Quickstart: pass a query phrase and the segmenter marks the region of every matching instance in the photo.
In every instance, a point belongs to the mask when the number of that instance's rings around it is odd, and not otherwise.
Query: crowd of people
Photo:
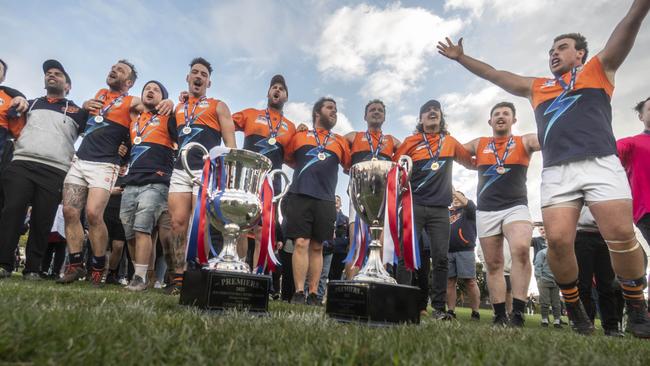
[[[86,278],[96,285],[118,282],[122,248],[126,247],[133,269],[127,289],[138,292],[147,288],[158,242],[166,262],[169,293],[178,293],[183,284],[183,273],[195,260],[187,257],[187,234],[198,189],[178,158],[178,151],[192,141],[210,149],[219,145],[236,149],[235,131],[244,132],[243,148],[267,156],[276,170],[287,164],[295,173],[280,207],[281,225],[277,239],[282,263],[281,284],[283,298],[295,304],[319,304],[324,296],[327,279],[352,278],[359,269],[353,262],[341,265],[359,222],[352,206],[346,218],[335,195],[340,167],[347,172],[353,164],[370,160],[397,161],[403,154],[413,159],[411,182],[416,232],[420,234],[420,249],[428,258],[417,272],[392,269],[399,282],[420,286],[423,315],[431,305],[433,318],[443,320],[455,317],[455,288],[462,280],[472,304],[472,318],[479,319],[474,253],[476,236],[482,249],[495,325],[523,326],[532,269],[530,255],[533,227],[527,201],[526,174],[531,155],[540,150],[543,156],[541,196],[543,222],[548,247],[537,252],[535,274],[544,299],[543,316],[548,324],[549,302],[557,323],[558,299],[551,294],[560,290],[573,329],[580,334],[592,334],[595,306],[590,298],[593,277],[600,300],[601,317],[605,316],[603,298],[616,289],[622,294],[629,319],[628,329],[637,337],[650,337],[650,322],[644,297],[646,257],[634,233],[633,222],[650,240],[650,97],[635,107],[646,131],[641,134],[616,141],[612,128],[611,100],[615,73],[629,52],[650,6],[649,0],[636,0],[601,51],[589,60],[586,38],[574,32],[556,37],[548,54],[552,78],[525,77],[497,69],[464,53],[462,38],[456,43],[448,39],[438,44],[439,53],[514,95],[527,98],[535,111],[538,132],[515,136],[511,128],[517,121],[515,106],[510,102],[497,103],[486,114],[493,134],[462,144],[451,135],[442,104],[433,98],[420,106],[417,130],[402,141],[382,131],[387,112],[382,100],[371,100],[365,107],[366,130],[340,135],[331,132],[338,119],[335,99],[322,97],[312,107],[312,126],[297,126],[284,115],[283,108],[288,98],[288,87],[283,75],[274,75],[268,88],[266,109],[249,108],[232,114],[225,102],[207,96],[213,66],[201,57],[191,60],[186,89],[175,106],[162,82],[148,81],[138,96],[129,94],[139,74],[128,60],[118,60],[108,73],[105,86],[80,106],[66,98],[73,84],[62,63],[50,59],[43,63],[46,96],[29,99],[13,88],[0,88],[0,133],[3,155],[0,227],[0,278],[10,277],[15,268],[15,254],[27,210],[31,206],[30,224],[23,278],[39,280],[58,206],[62,205],[63,230],[54,242],[66,244],[65,272],[55,280],[64,285]],[[477,204],[452,188],[453,161],[478,172]],[[259,253],[259,231],[240,241],[239,253],[255,264]],[[203,157],[193,149],[187,163],[199,177]],[[506,274],[503,247],[507,240],[511,262]],[[7,63],[0,61],[0,83],[8,71]]]

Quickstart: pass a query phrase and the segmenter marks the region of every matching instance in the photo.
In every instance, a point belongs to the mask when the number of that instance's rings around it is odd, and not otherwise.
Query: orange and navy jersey
[[[236,113],[232,115],[233,121],[238,131],[243,131],[245,135],[244,142],[244,149],[262,154],[270,159],[274,169],[281,169],[284,158],[284,151],[292,139],[296,132],[294,123],[284,117],[274,109],[268,109],[268,113],[271,120],[271,125],[274,130],[282,118],[281,124],[277,130],[276,143],[272,145],[268,143],[271,132],[267,118],[267,109],[260,110],[249,108]]]
[[[338,166],[340,165],[347,171],[351,165],[351,158],[348,140],[337,134],[331,133],[331,137],[325,142],[326,137],[329,131],[318,128],[317,133],[321,144],[325,144],[324,152],[325,160],[318,159],[318,145],[313,130],[297,132],[285,151],[285,161],[294,168],[293,179],[289,189],[290,192],[310,196],[322,200],[335,201],[335,192],[338,179]]]
[[[220,101],[212,98],[198,98],[190,96],[188,101],[187,108],[185,108],[185,103],[179,103],[176,108],[175,113],[177,126],[179,151],[183,147],[190,142],[196,142],[201,144],[208,150],[221,144],[222,137],[220,124],[217,112],[217,107]],[[188,155],[188,163],[191,169],[200,169],[202,166],[202,153],[197,149],[193,149]],[[189,121],[191,130],[189,133],[184,133],[183,129],[186,125],[186,116]],[[183,169],[181,159],[177,159],[175,169]]]
[[[535,79],[533,83],[531,100],[535,113],[539,138],[542,149],[544,167],[556,165],[571,161],[616,154],[616,142],[611,125],[612,119],[611,98],[614,88],[607,78],[598,57],[594,57],[577,71],[573,90],[565,92],[560,82],[554,79],[542,78]],[[572,77],[572,72],[568,72],[561,76],[564,84],[569,85]]]
[[[121,144],[128,144],[129,138],[129,129],[131,121],[131,108],[133,97],[128,95],[122,97],[121,93],[105,89],[101,89],[96,93],[95,98],[103,102],[103,107],[108,107],[113,101],[117,100],[103,116],[102,122],[95,122],[95,116],[91,115],[87,123],[84,138],[77,152],[78,159],[95,162],[106,162],[118,164],[121,159],[118,153],[118,149]]]
[[[527,196],[526,180],[530,156],[524,144],[521,136],[512,136],[513,140],[508,149],[508,153],[504,163],[505,173],[500,175],[497,171],[497,161],[491,145],[492,137],[483,137],[479,139],[476,150],[476,162],[479,180],[477,190],[478,210],[485,211],[497,211],[520,205],[528,205]],[[502,159],[511,136],[494,138],[497,154]]]
[[[130,133],[131,145],[128,174],[126,178],[127,185],[136,185],[138,186],[157,183],[169,184],[170,179],[174,164],[174,145],[177,139],[176,121],[174,115],[168,116],[155,115],[151,112],[143,112],[131,125]],[[141,132],[140,137],[141,141],[138,145],[134,141],[137,135],[137,127]]]
[[[449,206],[452,201],[452,173],[453,161],[456,161],[467,167],[473,167],[472,158],[469,152],[454,138],[446,133],[437,162],[438,166],[437,170],[432,169],[436,162],[430,155],[421,133],[417,133],[406,138],[393,156],[394,161],[398,161],[399,157],[406,154],[414,161],[410,180],[414,202],[418,205],[429,206]],[[432,152],[435,156],[439,146],[440,134],[427,133],[425,135]]]
[[[0,86],[0,128],[9,129],[10,108],[13,97],[20,96],[24,98],[26,97],[23,94],[16,90],[5,86]]]
[[[364,161],[368,161],[372,159],[372,154],[368,140],[365,131],[363,132],[356,132],[351,148],[352,160],[352,165]],[[391,161],[393,157],[393,153],[395,152],[395,146],[393,137],[390,135],[383,135],[381,145],[382,143],[381,149],[376,157],[380,160],[384,160]],[[382,135],[381,131],[373,131],[369,133],[372,140],[372,149],[375,150],[379,145],[379,140]]]

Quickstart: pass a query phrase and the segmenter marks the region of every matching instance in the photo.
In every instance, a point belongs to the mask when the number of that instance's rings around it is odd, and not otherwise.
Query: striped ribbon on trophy
[[[347,255],[343,262],[348,264],[351,263],[355,266],[362,267],[365,260],[367,249],[367,242],[369,238],[369,228],[361,218],[357,215],[355,219],[354,226],[353,240]]]
[[[419,249],[415,232],[411,187],[406,170],[398,164],[391,169],[388,175],[387,184],[384,227],[384,234],[383,255],[383,263],[395,265],[400,257],[399,235],[398,224],[401,218],[402,226],[403,256],[406,269],[412,271],[418,269],[420,265]],[[399,211],[400,197],[402,206],[401,212]]]
[[[267,268],[269,272],[275,271],[280,262],[274,254],[276,240],[275,223],[275,211],[273,201],[275,194],[271,175],[267,175],[261,188],[262,210],[262,233],[259,257],[257,264],[257,273],[264,273]]]
[[[198,192],[198,197],[193,214],[190,227],[188,231],[186,260],[194,262],[198,260],[198,264],[206,264],[208,260],[205,252],[206,244],[210,249],[215,256],[216,252],[213,247],[211,242],[209,225],[206,212],[208,205],[208,194],[210,189],[216,185],[221,193],[225,187],[225,180],[221,178],[225,176],[225,165],[222,157],[215,158],[216,164],[211,159],[205,159]],[[214,200],[215,210],[219,215],[222,218],[218,200]],[[214,173],[219,169],[219,174]]]

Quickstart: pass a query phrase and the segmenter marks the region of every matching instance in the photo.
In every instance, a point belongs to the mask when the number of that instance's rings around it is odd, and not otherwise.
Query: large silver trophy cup
[[[270,174],[272,181],[278,173],[288,183],[288,176],[280,169],[271,171],[271,161],[263,155],[246,150],[238,149],[231,149],[222,156],[223,172],[221,177],[224,181],[225,189],[221,190],[214,186],[212,181],[208,186],[208,200],[206,210],[211,225],[217,228],[223,235],[223,247],[218,256],[209,261],[207,269],[249,273],[250,269],[249,265],[240,259],[237,253],[237,240],[242,232],[247,231],[254,227],[261,217],[262,207],[260,191],[265,178]],[[182,163],[185,170],[196,183],[200,184],[200,180],[194,175],[187,162],[187,153],[194,148],[198,148],[208,157],[209,153],[205,147],[198,143],[188,143],[182,150],[181,155]],[[285,195],[288,187],[286,183],[284,190],[273,198],[275,202]]]
[[[223,234],[223,247],[219,254],[200,269],[189,269],[185,272],[180,303],[186,305],[192,305],[211,310],[238,309],[261,313],[268,312],[268,301],[271,284],[271,276],[251,274],[249,265],[237,255],[237,240],[241,234],[253,228],[259,222],[263,207],[260,194],[264,180],[269,177],[273,180],[278,174],[288,183],[288,176],[280,170],[271,170],[271,161],[263,155],[246,150],[234,149],[226,149],[220,154],[210,157],[210,153],[200,143],[189,143],[180,151],[183,167],[196,184],[202,184],[201,180],[194,175],[187,162],[188,151],[196,148],[202,151],[205,159],[212,158],[216,166],[217,179],[209,179],[206,191],[207,197],[206,202],[197,201],[197,204],[204,204],[209,222]],[[275,202],[286,193],[289,184],[285,184],[284,190],[272,198]]]
[[[383,230],[384,226],[387,190],[388,174],[398,163],[376,160],[361,162],[353,165],[349,173],[350,177],[349,194],[357,214],[369,227],[370,239],[368,256],[364,266],[352,281],[338,280],[328,282],[326,312],[330,317],[345,322],[354,321],[379,325],[403,323],[419,323],[419,288],[398,284],[384,268],[381,255]],[[411,175],[412,161],[407,155],[399,159],[399,164],[406,168],[407,177]]]
[[[369,227],[371,241],[368,246],[369,250],[367,261],[358,274],[354,277],[354,281],[366,281],[396,284],[396,280],[385,270],[381,256],[383,230],[384,226],[387,182],[389,172],[396,164],[395,162],[375,160],[362,162],[353,165],[350,171],[350,181],[349,186],[350,198],[358,215]],[[412,163],[408,156],[402,156],[399,163],[406,167],[409,174]]]

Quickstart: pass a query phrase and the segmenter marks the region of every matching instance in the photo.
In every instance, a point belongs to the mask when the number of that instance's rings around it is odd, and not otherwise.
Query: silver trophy
[[[353,279],[354,281],[375,282],[393,284],[397,283],[385,269],[381,258],[382,238],[384,225],[387,181],[389,172],[397,163],[386,161],[377,160],[360,162],[352,166],[349,173],[350,178],[349,189],[351,199],[357,214],[369,227],[371,241],[368,246],[369,251],[367,261],[361,270]],[[412,161],[408,156],[401,156],[398,163],[405,167],[410,176]]]
[[[210,260],[205,268],[214,270],[247,273],[251,271],[249,265],[240,259],[237,253],[237,240],[242,232],[248,231],[258,223],[262,212],[262,206],[260,191],[265,178],[270,175],[272,181],[278,173],[288,183],[288,177],[283,171],[278,169],[271,171],[271,161],[263,155],[246,150],[238,149],[229,149],[223,156],[223,165],[221,178],[224,182],[225,188],[221,191],[210,182],[207,193],[207,205],[206,209],[210,224],[217,228],[223,235],[223,247],[218,256]],[[187,144],[181,151],[181,156],[183,167],[196,184],[200,184],[200,179],[195,177],[187,162],[187,153],[194,148],[199,148],[204,154],[204,159],[209,159],[209,153],[203,145],[193,142]],[[272,198],[275,203],[285,195],[289,185],[285,184],[283,191]]]

